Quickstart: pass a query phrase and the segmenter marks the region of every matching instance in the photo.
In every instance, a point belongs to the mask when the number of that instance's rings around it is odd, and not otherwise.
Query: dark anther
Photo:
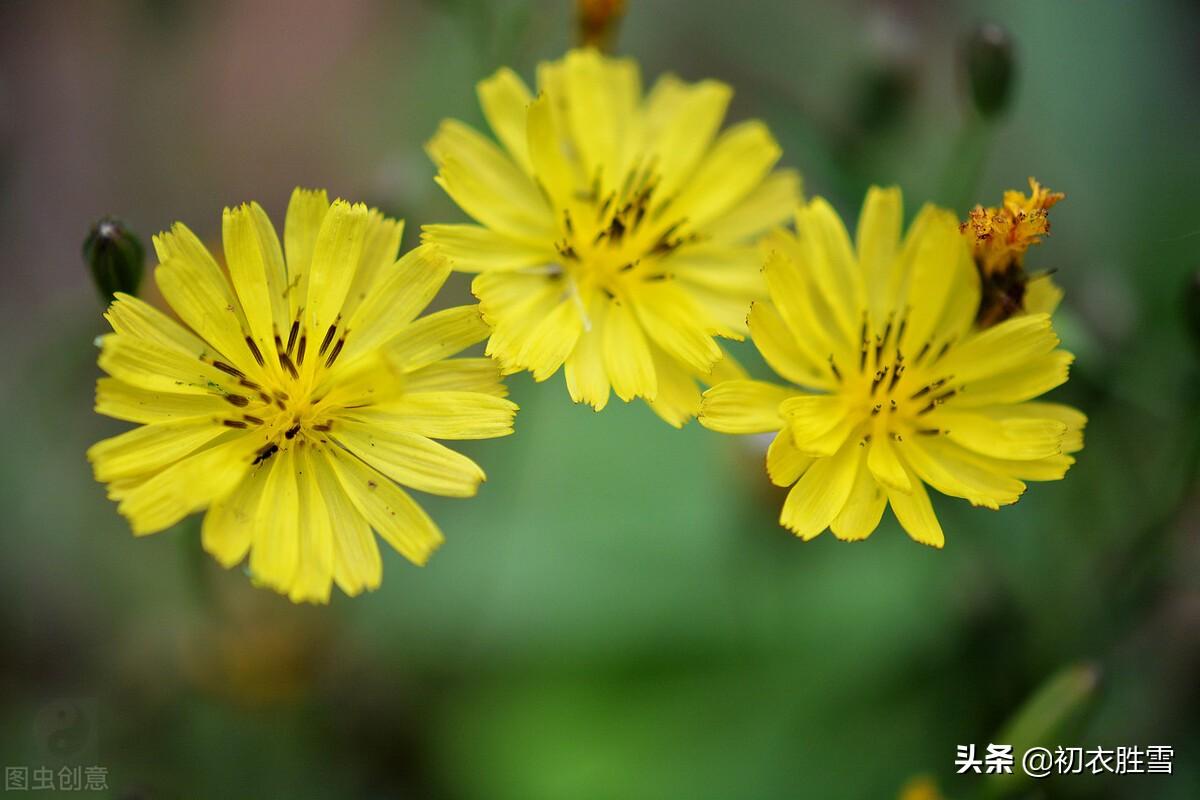
[[[260,366],[264,366],[264,359],[259,349],[254,341],[250,336],[246,336],[245,339],[247,345],[256,361]]]
[[[244,374],[236,368],[224,362],[217,360],[212,361],[213,366],[221,371],[238,378],[245,378]]]
[[[307,338],[306,334],[301,334],[299,338],[296,361],[297,365],[302,365],[303,363],[306,352]]]
[[[231,404],[238,407],[246,407],[249,403],[249,399],[243,396],[234,394],[229,394],[224,396],[224,399]]]
[[[325,335],[319,348],[318,355],[323,356],[332,342],[337,329],[337,324],[335,323],[330,325]]]
[[[243,418],[246,422],[254,424],[259,425],[263,424],[263,420],[255,416],[249,415],[243,415]]]
[[[325,362],[325,367],[327,368],[331,367],[336,360],[344,345],[345,339],[344,337],[338,339]]]
[[[298,319],[292,322],[289,334],[286,350],[289,356],[292,353],[298,336],[300,324]]]
[[[301,428],[301,424],[297,423],[290,428],[285,432],[285,438],[289,440],[293,439],[299,432]]]
[[[293,379],[298,379],[298,373],[289,356],[283,352],[277,353],[280,364],[289,372]]]
[[[238,420],[227,419],[222,421],[225,426],[232,428],[240,429],[244,429],[248,427],[246,422]]]

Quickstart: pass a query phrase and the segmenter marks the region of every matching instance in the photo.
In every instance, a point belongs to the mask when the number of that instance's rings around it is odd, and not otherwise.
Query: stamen
[[[225,419],[227,420],[222,420],[222,424],[228,427],[238,429],[244,429],[248,427],[247,423],[239,420]]]
[[[337,329],[337,323],[333,323],[329,327],[323,339],[318,351],[318,356],[323,356],[332,342]]]
[[[212,365],[219,370],[238,378],[243,378],[246,376],[242,372],[235,367],[219,360],[212,360]]]
[[[224,399],[231,404],[238,407],[246,407],[249,403],[249,399],[243,396],[235,394],[228,394],[223,397]]]
[[[286,351],[289,356],[292,354],[297,338],[299,332],[300,322],[298,319],[293,321],[290,330],[287,344]]]
[[[345,340],[344,336],[337,340],[337,341],[325,362],[325,367],[327,368],[331,367],[342,350]]]
[[[307,339],[306,334],[302,333],[299,339],[296,362],[301,367],[303,364],[306,351]]]
[[[246,336],[245,339],[247,345],[256,361],[260,366],[264,366],[264,360],[262,354],[251,336]]]
[[[277,355],[281,365],[286,369],[294,380],[298,380],[299,376],[298,371],[288,355],[284,352],[278,352]]]
[[[835,362],[834,356],[831,354],[829,357],[829,363],[831,371],[836,380],[840,382],[842,381],[842,376]]]
[[[293,439],[299,432],[302,426],[298,423],[296,423],[285,432],[285,438],[289,440]]]
[[[261,425],[264,421],[262,419],[255,416],[243,414],[243,418],[246,422],[257,425]]]

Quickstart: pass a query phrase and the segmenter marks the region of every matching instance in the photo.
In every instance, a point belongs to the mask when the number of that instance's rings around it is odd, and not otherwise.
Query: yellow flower
[[[115,332],[101,338],[99,365],[108,376],[97,383],[96,411],[141,426],[91,447],[93,470],[137,535],[161,531],[191,513],[207,509],[202,528],[203,547],[227,568],[246,557],[254,580],[300,601],[327,602],[332,580],[349,596],[380,585],[381,559],[371,528],[413,563],[423,564],[443,539],[438,527],[400,485],[441,495],[472,496],[485,475],[474,462],[432,440],[489,438],[509,434],[516,406],[506,400],[498,371],[487,358],[446,358],[488,334],[475,306],[451,308],[416,319],[448,277],[450,265],[433,248],[424,245],[396,261],[403,225],[367,208],[297,189],[288,207],[282,247],[262,207],[252,204],[224,210],[223,237],[228,276],[193,233],[181,223],[156,237],[158,287],[185,327],[137,298],[120,294],[105,315]]]
[[[456,270],[479,273],[472,288],[493,331],[487,349],[509,373],[528,369],[541,382],[564,365],[570,397],[601,411],[613,390],[623,401],[644,397],[664,420],[679,427],[698,411],[700,395],[696,380],[740,373],[713,337],[742,338],[749,303],[764,292],[754,242],[761,232],[785,220],[798,200],[798,177],[790,171],[771,172],[781,151],[761,121],[747,121],[718,134],[732,91],[714,80],[689,84],[667,75],[643,99],[637,63],[603,57],[592,50],[577,50],[539,68],[537,98],[513,72],[504,68],[477,87],[484,113],[501,147],[460,122],[446,120],[426,148],[439,168],[437,181],[478,224],[428,226],[424,238],[441,246]]]
[[[987,327],[1019,313],[1053,313],[1061,299],[1062,292],[1046,273],[1028,277],[1024,268],[1024,256],[1029,247],[1039,243],[1050,230],[1048,210],[1065,197],[1063,193],[1051,192],[1030,176],[1029,181],[1031,191],[1028,196],[1016,190],[1005,191],[1002,207],[985,208],[977,205],[961,225],[961,230],[970,244],[982,281],[982,298],[977,324]]]
[[[776,373],[804,389],[750,380],[725,381],[706,392],[699,421],[708,428],[727,433],[777,432],[765,458],[768,475],[777,486],[792,486],[781,513],[780,523],[806,540],[830,527],[840,539],[860,540],[874,531],[888,503],[912,539],[940,548],[944,538],[924,485],[991,509],[1017,501],[1028,481],[1061,479],[1082,446],[1083,414],[1065,405],[1029,401],[1064,382],[1073,356],[1059,348],[1048,314],[1026,314],[981,331],[973,325],[980,298],[979,278],[952,213],[927,205],[903,239],[900,191],[874,188],[867,195],[853,246],[837,214],[820,198],[797,211],[797,235],[776,234],[764,269],[772,302],[754,304],[749,319],[751,338]]]

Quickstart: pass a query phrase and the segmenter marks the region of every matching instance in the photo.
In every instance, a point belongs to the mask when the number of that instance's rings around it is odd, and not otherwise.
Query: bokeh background
[[[518,376],[511,391],[522,407],[515,437],[468,446],[491,478],[473,501],[427,500],[449,541],[425,570],[388,553],[380,591],[324,608],[295,607],[202,555],[196,520],[136,541],[91,477],[85,447],[124,426],[91,413],[101,308],[78,251],[92,221],[115,212],[146,239],[178,218],[215,242],[222,206],[257,198],[279,222],[293,185],[318,186],[407,217],[411,247],[420,224],[461,218],[435,185],[421,145],[445,115],[480,123],[473,82],[506,63],[530,79],[537,60],[559,56],[576,37],[571,2],[458,0],[325,2],[8,2],[0,15],[0,762],[35,767],[58,755],[107,767],[112,798],[892,798],[925,775],[948,797],[1197,798],[1200,785],[1200,501],[1196,483],[1200,398],[1200,9],[1192,2],[755,2],[631,0],[615,50],[640,58],[647,81],[665,70],[734,84],[733,118],[764,117],[812,192],[826,195],[852,220],[869,182],[903,185],[910,212],[925,200],[993,203],[1032,174],[1068,196],[1052,213],[1053,235],[1028,256],[1031,269],[1054,269],[1068,296],[1057,323],[1078,360],[1070,383],[1055,395],[1090,414],[1086,448],[1065,482],[1033,485],[1020,504],[995,513],[937,498],[948,544],[940,553],[909,542],[891,517],[865,544],[796,540],[774,523],[781,498],[761,474],[761,442],[662,425],[645,406],[615,404],[599,416],[569,403],[560,374],[543,387]],[[1039,733],[1055,744],[1173,746],[1174,775],[1070,777],[1007,783],[954,775],[955,746]],[[1013,36],[1019,79],[1008,115],[990,128],[973,123],[961,73],[961,44],[980,20],[1000,21]],[[463,303],[468,281],[457,275],[438,302]]]

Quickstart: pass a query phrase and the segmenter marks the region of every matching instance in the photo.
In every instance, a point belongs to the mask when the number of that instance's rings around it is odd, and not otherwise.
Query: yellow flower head
[[[1040,243],[1043,236],[1049,233],[1050,227],[1047,211],[1064,198],[1066,194],[1049,191],[1030,176],[1029,181],[1031,191],[1029,195],[1012,189],[1005,192],[1002,206],[998,208],[977,206],[969,212],[969,219],[962,223],[961,229],[972,246],[976,261],[985,275],[1006,271],[1015,266],[1022,266],[1024,254],[1030,246]]]
[[[643,396],[666,421],[680,426],[699,409],[697,378],[712,382],[714,369],[737,372],[713,337],[741,338],[749,302],[763,292],[754,242],[761,232],[787,218],[798,197],[798,177],[789,171],[771,172],[781,151],[761,121],[744,122],[718,134],[732,90],[714,80],[691,84],[663,76],[644,99],[635,62],[606,58],[591,50],[579,50],[539,67],[536,99],[514,73],[504,68],[478,85],[483,111],[501,147],[458,121],[445,121],[427,147],[439,170],[437,181],[479,225],[436,225],[425,228],[425,240],[439,244],[457,270],[479,273],[472,288],[493,331],[487,350],[510,372],[530,370],[540,382],[564,365],[571,398],[604,409],[612,389],[624,401]]]
[[[97,383],[96,411],[141,426],[91,447],[93,470],[137,535],[161,531],[191,513],[207,509],[202,528],[203,547],[228,568],[248,554],[252,579],[300,601],[328,601],[332,581],[350,596],[380,585],[381,563],[372,528],[405,557],[421,565],[443,539],[436,525],[399,484],[440,495],[472,496],[485,475],[475,463],[433,440],[486,438],[509,434],[516,407],[504,398],[499,372],[487,359],[446,358],[487,336],[476,306],[452,308],[418,318],[451,271],[444,257],[425,245],[396,260],[403,224],[368,208],[297,189],[288,208],[282,248],[268,217],[257,203],[224,210],[223,239],[228,275],[191,231],[180,223],[153,240],[160,262],[154,277],[182,325],[135,297],[120,294],[105,315],[115,332],[100,339],[99,367],[109,375]]]
[[[981,331],[974,324],[980,298],[979,277],[953,214],[927,205],[903,238],[900,191],[874,188],[867,195],[853,246],[836,212],[820,198],[797,211],[797,235],[775,234],[764,270],[771,302],[754,304],[748,320],[752,338],[771,368],[799,388],[747,380],[725,381],[706,392],[699,421],[709,428],[728,433],[777,432],[767,454],[766,469],[774,484],[791,487],[779,521],[806,540],[829,528],[841,539],[860,540],[874,531],[888,503],[911,538],[940,548],[944,537],[924,485],[992,509],[1017,501],[1028,481],[1061,479],[1081,446],[1085,416],[1067,406],[1030,401],[1065,381],[1072,355],[1060,349],[1047,314],[1025,314]]]
[[[970,211],[968,220],[962,223],[961,230],[971,245],[976,265],[981,273],[982,297],[977,322],[982,327],[987,327],[1022,312],[1035,313],[1053,313],[1061,299],[1062,292],[1047,273],[1028,277],[1024,268],[1024,256],[1029,247],[1039,243],[1050,230],[1048,210],[1065,197],[1063,193],[1052,193],[1030,176],[1030,196],[1014,190],[1005,191],[1003,206],[999,208],[976,207]]]

